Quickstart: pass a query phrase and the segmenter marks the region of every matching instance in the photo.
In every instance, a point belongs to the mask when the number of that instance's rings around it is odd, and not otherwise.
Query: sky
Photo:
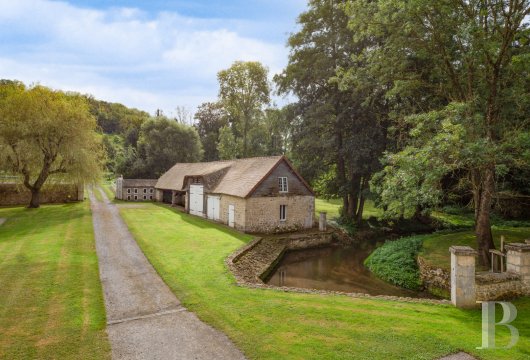
[[[216,100],[218,89],[216,75],[219,70],[226,69],[236,60],[259,61],[269,68],[271,77],[282,70],[287,63],[288,50],[285,45],[289,34],[297,30],[296,17],[306,9],[306,0],[212,0],[176,0],[126,1],[122,0],[64,1],[34,0],[0,0],[0,78],[20,80],[27,84],[39,84],[56,89],[93,95],[97,99],[119,103],[153,113],[159,108],[171,117],[177,106],[185,107],[192,112],[203,102]],[[275,101],[280,104],[286,100],[276,97]]]

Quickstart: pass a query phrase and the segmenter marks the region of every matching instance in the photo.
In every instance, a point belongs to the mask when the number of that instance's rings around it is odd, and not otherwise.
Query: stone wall
[[[84,190],[83,186],[79,186],[72,184],[52,184],[48,185],[45,185],[41,191],[40,198],[42,204],[58,203],[62,203],[76,201],[82,201],[84,198]],[[0,206],[25,205],[29,204],[31,197],[31,192],[22,185],[14,184],[0,184]]]
[[[303,229],[308,229],[313,227],[314,219],[314,196],[282,196],[280,197],[252,197],[247,199],[246,210],[246,222],[245,231],[257,233],[269,233],[295,231]],[[286,221],[280,221],[280,205],[286,205]]]
[[[440,289],[441,290],[446,291],[450,291],[450,272],[444,269],[433,266],[428,264],[420,255],[417,260],[418,266],[420,273],[420,278],[422,282],[426,289],[434,293],[438,293]]]
[[[478,253],[469,246],[451,246],[451,300],[454,305],[460,307],[469,307],[476,306],[476,301],[491,301],[503,299],[509,299],[521,296],[530,296],[530,244],[526,243],[510,243],[505,246],[506,254],[506,272],[499,273],[487,272],[483,272],[475,274],[475,257]]]
[[[228,225],[228,209],[229,205],[234,205],[234,210],[235,214],[234,219],[234,227],[239,230],[246,231],[245,227],[246,213],[246,200],[243,198],[227,195],[220,195],[220,222],[224,224]]]
[[[476,301],[492,301],[509,299],[521,296],[527,295],[527,292],[518,274],[510,273],[508,272],[498,273],[485,272],[477,274],[475,279],[476,285]]]

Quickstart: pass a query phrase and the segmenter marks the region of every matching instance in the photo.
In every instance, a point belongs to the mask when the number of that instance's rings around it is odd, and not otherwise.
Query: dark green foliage
[[[388,241],[382,246],[377,249],[365,260],[365,264],[375,275],[384,280],[395,285],[414,290],[420,289],[421,284],[418,266],[416,260],[418,254],[422,246],[423,236],[413,236],[392,241]]]
[[[198,134],[194,127],[181,124],[175,121],[162,117],[147,120],[142,126],[140,132],[137,149],[128,146],[122,161],[117,167],[118,172],[127,178],[158,178],[177,162],[197,162],[201,160],[202,156],[202,149]]]

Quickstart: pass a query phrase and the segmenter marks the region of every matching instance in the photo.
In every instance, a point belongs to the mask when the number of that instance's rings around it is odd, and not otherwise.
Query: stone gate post
[[[515,273],[519,275],[523,286],[523,292],[530,296],[530,243],[510,243],[505,246],[507,259],[507,272]]]
[[[451,246],[449,250],[451,253],[451,301],[454,306],[461,308],[472,308],[477,306],[476,301],[475,274],[475,257],[478,253],[474,249],[468,246]]]
[[[319,231],[326,231],[327,226],[326,213],[327,212],[320,212],[319,225]]]

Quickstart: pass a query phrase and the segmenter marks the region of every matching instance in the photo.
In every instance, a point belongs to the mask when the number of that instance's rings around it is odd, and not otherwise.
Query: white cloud
[[[185,17],[175,13],[162,12],[152,16],[133,8],[114,8],[99,10],[76,7],[67,3],[39,0],[0,1],[0,60],[0,73],[2,78],[13,78],[29,83],[39,82],[44,85],[62,89],[89,93],[100,99],[119,102],[153,112],[157,107],[169,112],[178,105],[185,105],[193,109],[202,102],[214,99],[217,92],[216,73],[237,60],[257,60],[269,67],[272,73],[280,71],[286,62],[287,51],[282,44],[269,43],[254,37],[247,37],[235,31],[241,24],[235,22]]]

